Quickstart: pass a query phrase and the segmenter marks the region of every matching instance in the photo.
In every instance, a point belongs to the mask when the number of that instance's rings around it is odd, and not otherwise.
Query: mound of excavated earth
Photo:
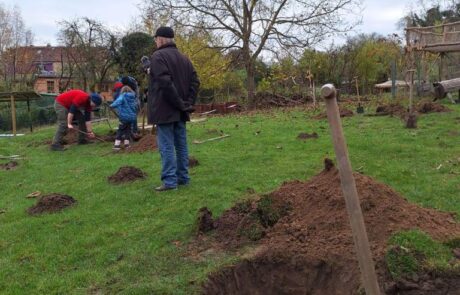
[[[212,235],[201,234],[189,247],[191,255],[199,255],[214,250],[237,250],[246,245],[252,245],[256,247],[252,255],[246,255],[242,262],[210,275],[202,290],[204,294],[360,294],[361,284],[359,268],[355,255],[351,230],[340,185],[338,170],[327,160],[326,169],[308,181],[292,181],[284,183],[278,190],[257,199],[239,203],[223,213],[221,217],[206,226],[198,226],[214,232]],[[354,174],[371,248],[381,287],[388,289],[388,294],[460,294],[448,292],[455,289],[460,277],[444,280],[444,287],[426,283],[436,279],[429,276],[417,283],[409,284],[394,284],[388,287],[390,281],[384,258],[386,251],[388,238],[395,232],[417,228],[427,233],[436,239],[443,240],[460,237],[460,224],[455,221],[453,214],[420,207],[409,202],[388,186],[364,175]]]

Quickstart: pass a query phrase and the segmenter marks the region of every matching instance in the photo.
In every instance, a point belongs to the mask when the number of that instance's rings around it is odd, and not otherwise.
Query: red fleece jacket
[[[87,111],[91,112],[90,98],[88,94],[88,93],[85,92],[80,90],[71,90],[64,93],[63,93],[56,98],[56,101],[67,109],[70,110],[72,105],[76,108],[81,109],[79,108],[84,108],[86,112]]]

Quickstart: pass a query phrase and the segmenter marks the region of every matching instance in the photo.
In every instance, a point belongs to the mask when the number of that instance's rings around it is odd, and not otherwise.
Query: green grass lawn
[[[205,122],[188,124],[190,154],[198,159],[200,165],[191,169],[192,184],[177,191],[155,193],[152,187],[159,185],[160,163],[159,153],[105,155],[111,148],[112,143],[74,146],[64,153],[49,152],[48,146],[35,144],[53,137],[54,127],[13,139],[0,138],[0,155],[18,154],[25,157],[17,170],[0,172],[0,209],[5,211],[0,217],[0,294],[113,294],[189,294],[197,291],[208,273],[235,260],[232,255],[223,253],[195,259],[185,256],[184,247],[176,247],[177,240],[183,245],[193,237],[193,227],[198,209],[206,205],[217,216],[236,202],[247,197],[248,188],[262,194],[273,190],[286,180],[307,179],[321,170],[323,157],[334,157],[327,120],[312,120],[313,113],[298,109],[238,116],[212,117]],[[391,186],[412,202],[428,207],[460,213],[460,105],[448,105],[454,112],[424,115],[419,118],[418,129],[408,130],[398,118],[356,116],[343,121],[353,168]],[[59,213],[31,217],[24,211],[36,202],[25,197],[35,190],[45,194],[55,192],[67,194],[78,200],[78,205]],[[124,165],[136,166],[149,174],[147,180],[116,186],[110,185],[106,178]],[[222,140],[195,145],[190,142],[217,136],[209,130],[221,131],[232,136]],[[302,141],[295,138],[301,132],[318,132],[319,138]],[[95,128],[99,134],[105,133],[109,128],[101,124]]]

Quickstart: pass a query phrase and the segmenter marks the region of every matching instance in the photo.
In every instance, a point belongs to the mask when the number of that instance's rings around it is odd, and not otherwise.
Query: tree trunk
[[[254,102],[255,92],[255,72],[254,65],[252,62],[248,62],[246,65],[247,77],[247,97],[248,103],[251,107]]]

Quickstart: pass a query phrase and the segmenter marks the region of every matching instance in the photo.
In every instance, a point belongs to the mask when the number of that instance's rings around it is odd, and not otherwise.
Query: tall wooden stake
[[[380,291],[376,275],[364,222],[357,191],[348,154],[346,143],[342,128],[336,97],[336,88],[331,84],[326,84],[321,89],[321,95],[325,98],[328,118],[339,170],[341,185],[352,230],[356,254],[358,259],[359,265],[361,272],[363,284],[367,295],[379,295]]]
[[[16,127],[16,112],[15,103],[15,99],[13,94],[12,93],[10,97],[11,107],[11,112],[12,124],[13,134],[15,137],[17,132]]]

